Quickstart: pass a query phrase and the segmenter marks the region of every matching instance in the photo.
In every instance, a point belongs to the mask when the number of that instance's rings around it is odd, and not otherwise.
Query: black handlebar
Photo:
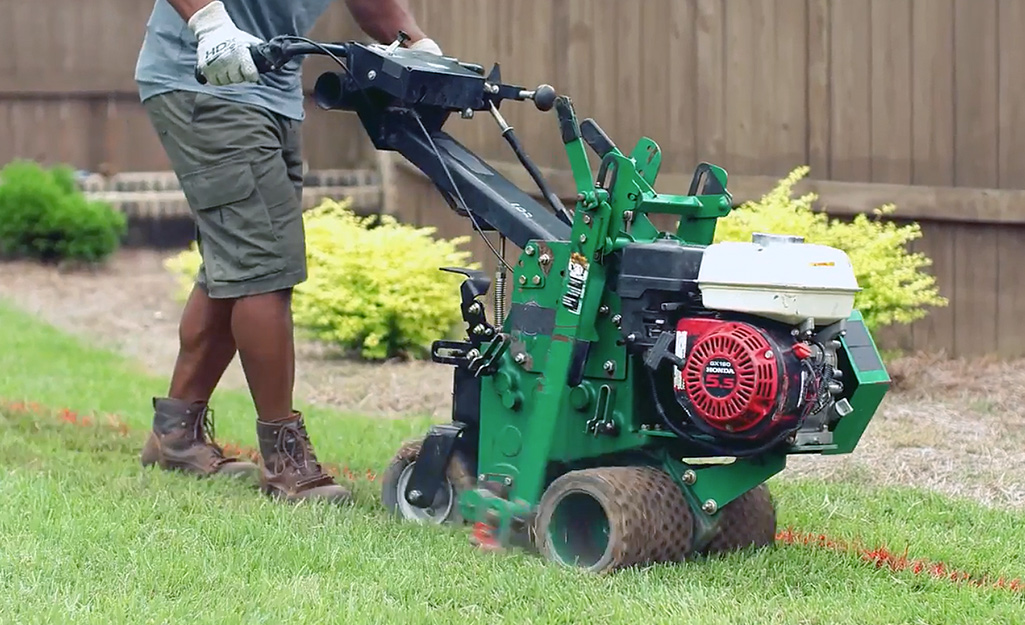
[[[320,43],[302,37],[280,36],[263,43],[248,46],[258,73],[263,74],[279,71],[297,56],[323,55],[332,57],[341,64],[341,59],[346,59],[343,69],[351,80],[344,86],[347,91],[379,90],[408,105],[433,106],[456,112],[471,110],[488,111],[505,99],[534,101],[538,110],[547,111],[553,108],[557,95],[552,87],[543,85],[532,91],[518,86],[502,84],[497,63],[486,78],[483,66],[459,61],[450,57],[438,57],[401,48],[397,43],[387,46],[352,41],[341,43]],[[202,85],[208,82],[197,65],[194,78]]]
[[[264,74],[279,70],[295,57],[312,54],[331,55],[344,59],[348,54],[349,43],[322,44],[306,41],[296,41],[283,38],[278,38],[263,43],[250,45],[249,50],[259,74]],[[201,84],[206,84],[207,80],[197,65],[194,73],[196,80]]]

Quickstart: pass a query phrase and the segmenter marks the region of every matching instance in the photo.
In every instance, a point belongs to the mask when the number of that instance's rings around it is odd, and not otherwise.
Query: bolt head
[[[541,280],[540,276],[536,275],[532,277],[532,283],[535,285],[539,285],[541,281]]]
[[[718,508],[716,500],[708,499],[702,506],[702,510],[708,514],[712,514],[716,512]]]
[[[686,470],[683,475],[683,482],[688,485],[693,485],[696,481],[696,475],[695,471],[691,470]]]
[[[514,356],[514,360],[516,363],[521,364],[525,362],[526,360],[526,356],[524,353],[520,352]]]
[[[532,256],[535,252],[535,249],[532,245],[528,245],[525,249],[524,251],[528,256]]]
[[[586,234],[581,234],[579,238],[579,242],[581,243],[585,243],[587,240],[587,238]]]
[[[607,360],[603,365],[604,372],[611,373],[615,370],[615,362],[611,360]]]
[[[518,282],[522,285],[526,283],[526,277],[522,275],[520,276],[519,277]]]
[[[603,315],[608,313],[610,308],[606,305],[601,305],[598,312]]]
[[[586,214],[582,216],[583,223],[588,225],[592,223],[592,217]]]
[[[375,79],[377,74],[375,70],[370,70],[367,75],[368,80],[373,80]]]
[[[508,477],[505,477],[503,481],[506,486],[508,486],[512,484],[512,478],[507,476]]]
[[[551,262],[551,258],[549,254],[545,253],[539,257],[539,260],[540,264],[545,265],[549,264]]]

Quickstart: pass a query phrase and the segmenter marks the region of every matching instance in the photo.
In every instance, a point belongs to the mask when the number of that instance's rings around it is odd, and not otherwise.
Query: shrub
[[[12,257],[24,257],[47,261],[65,260],[91,262],[101,261],[116,251],[127,226],[124,215],[105,203],[88,199],[77,186],[73,170],[65,165],[47,169],[32,161],[14,161],[0,170],[0,254]]]
[[[906,247],[908,243],[921,237],[921,228],[915,223],[902,226],[881,219],[895,210],[894,205],[886,205],[873,210],[873,217],[861,213],[849,222],[829,218],[825,213],[813,211],[812,205],[819,198],[813,193],[794,198],[792,189],[809,171],[809,167],[798,167],[759,201],[745,203],[719,222],[715,240],[749,241],[754,232],[802,235],[807,242],[831,246],[845,251],[849,256],[862,291],[856,296],[855,304],[864,316],[866,324],[872,330],[891,324],[906,324],[925,317],[929,306],[944,306],[949,302],[938,293],[934,276],[921,271],[932,263],[923,253],[913,253]]]
[[[359,217],[350,210],[348,204],[328,200],[304,214],[309,278],[294,290],[293,307],[296,326],[317,339],[356,352],[365,359],[375,360],[401,356],[419,357],[427,353],[433,340],[450,335],[461,322],[458,300],[458,287],[463,277],[439,270],[444,266],[476,266],[468,262],[471,253],[457,249],[468,237],[440,240],[434,238],[435,228],[418,228],[402,224],[390,216]],[[191,248],[167,260],[166,267],[178,276],[182,287],[188,290],[201,262],[194,243]]]

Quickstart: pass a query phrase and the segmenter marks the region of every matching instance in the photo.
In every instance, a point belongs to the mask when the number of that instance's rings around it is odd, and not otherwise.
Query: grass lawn
[[[0,415],[0,593],[0,623],[104,623],[647,623],[768,624],[1025,623],[1025,592],[967,584],[873,566],[855,554],[786,543],[767,551],[598,577],[558,568],[526,554],[484,555],[473,550],[464,531],[415,526],[387,519],[378,508],[375,482],[361,479],[355,507],[293,506],[268,502],[256,490],[142,469],[136,457],[150,419],[150,397],[165,390],[165,380],[138,373],[132,364],[67,336],[0,303],[0,399],[94,414],[117,413],[130,428],[127,436],[105,427],[83,427],[13,411]],[[868,490],[855,484],[796,482],[784,474],[771,482],[780,505],[780,526],[880,546],[980,575],[1025,579],[1025,516],[907,489]],[[382,469],[403,438],[424,432],[426,420],[375,420],[308,408],[308,425],[322,459],[361,471]],[[221,393],[215,399],[217,438],[255,446],[251,402],[245,394]]]

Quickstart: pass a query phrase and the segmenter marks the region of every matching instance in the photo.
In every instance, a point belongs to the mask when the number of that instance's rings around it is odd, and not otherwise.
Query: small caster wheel
[[[422,439],[405,444],[395,455],[392,461],[382,475],[382,503],[389,512],[405,520],[428,524],[449,524],[458,525],[464,523],[458,504],[460,496],[465,492],[475,487],[474,473],[458,452],[454,453],[450,461],[444,482],[440,485],[430,506],[422,508],[413,505],[406,500],[405,492],[422,445]]]

